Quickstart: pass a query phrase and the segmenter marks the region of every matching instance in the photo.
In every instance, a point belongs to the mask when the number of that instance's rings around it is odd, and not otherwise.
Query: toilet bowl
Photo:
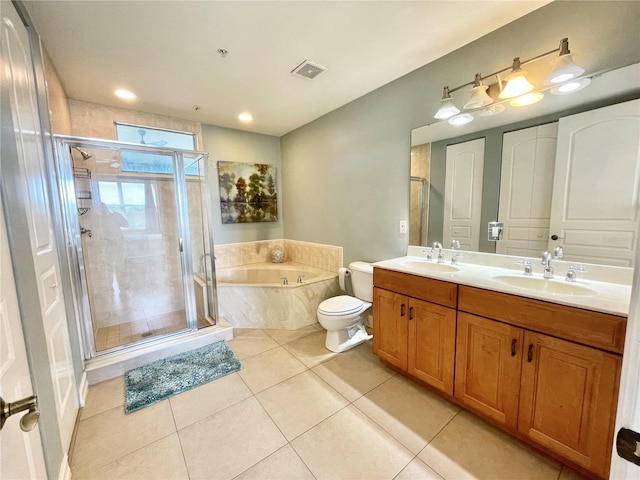
[[[345,291],[345,276],[351,276],[355,296],[343,295],[330,298],[320,303],[317,312],[317,318],[322,327],[328,331],[325,343],[326,348],[334,352],[342,352],[354,347],[372,338],[366,331],[364,324],[369,314],[372,305],[373,281],[373,267],[367,262],[352,262],[347,269],[341,269],[339,278],[341,290]]]

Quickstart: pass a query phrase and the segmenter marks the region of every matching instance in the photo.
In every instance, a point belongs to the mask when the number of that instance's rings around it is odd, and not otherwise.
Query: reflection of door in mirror
[[[426,238],[428,215],[430,176],[431,144],[423,144],[411,147],[411,163],[410,170],[411,174],[410,201],[410,231],[409,245],[424,245]]]
[[[549,250],[562,243],[565,251],[565,260],[580,262],[609,264],[628,267],[633,265],[638,223],[638,193],[640,189],[640,162],[639,155],[640,133],[640,100],[631,101],[561,118],[559,123],[555,173],[551,210]]]
[[[547,249],[555,159],[558,122],[547,124],[506,133],[503,136],[500,193],[498,221],[504,223],[504,239],[496,243],[496,253],[501,254],[534,257]]]
[[[446,153],[444,213],[443,232],[443,245],[447,248],[453,240],[459,240],[461,250],[475,251],[479,249],[483,177],[485,142],[484,137],[471,141],[447,146]]]

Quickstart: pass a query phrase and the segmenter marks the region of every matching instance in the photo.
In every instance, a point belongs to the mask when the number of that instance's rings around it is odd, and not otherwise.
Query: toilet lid
[[[319,312],[325,315],[345,315],[355,313],[369,304],[357,298],[346,295],[340,295],[342,296],[333,297],[322,302],[318,308]]]

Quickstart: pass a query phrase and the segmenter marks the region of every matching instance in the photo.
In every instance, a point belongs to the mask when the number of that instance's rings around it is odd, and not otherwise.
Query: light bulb
[[[461,126],[470,123],[474,118],[471,114],[467,113],[463,113],[452,117],[448,120],[448,123],[454,126]]]
[[[550,89],[550,93],[554,95],[564,95],[573,93],[583,89],[588,86],[591,82],[591,78],[583,78],[583,79],[571,81],[555,87]]]
[[[531,105],[538,102],[544,98],[544,94],[539,92],[532,92],[534,93],[529,93],[520,96],[510,101],[510,105],[517,107]]]

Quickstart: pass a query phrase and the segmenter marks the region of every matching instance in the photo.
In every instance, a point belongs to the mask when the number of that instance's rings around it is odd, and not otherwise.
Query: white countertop
[[[513,280],[519,281],[518,277],[538,279],[542,282],[542,267],[539,259],[526,258],[532,262],[534,275],[530,277],[523,276],[523,266],[514,263],[523,257],[465,252],[457,251],[463,256],[455,266],[459,270],[454,272],[445,272],[425,271],[421,265],[427,262],[425,257],[420,253],[425,247],[409,247],[408,256],[373,263],[374,267],[391,270],[514,295],[621,316],[628,316],[631,292],[632,268],[610,267],[595,265],[585,265],[587,272],[579,272],[576,282],[566,282],[564,278],[571,262],[551,261],[555,269],[553,280],[544,280],[561,290],[568,284],[567,288],[588,288],[588,296],[580,293],[564,294],[516,286],[499,281],[495,277],[507,277],[507,281]],[[444,250],[446,262],[442,265],[450,266],[451,250]]]

